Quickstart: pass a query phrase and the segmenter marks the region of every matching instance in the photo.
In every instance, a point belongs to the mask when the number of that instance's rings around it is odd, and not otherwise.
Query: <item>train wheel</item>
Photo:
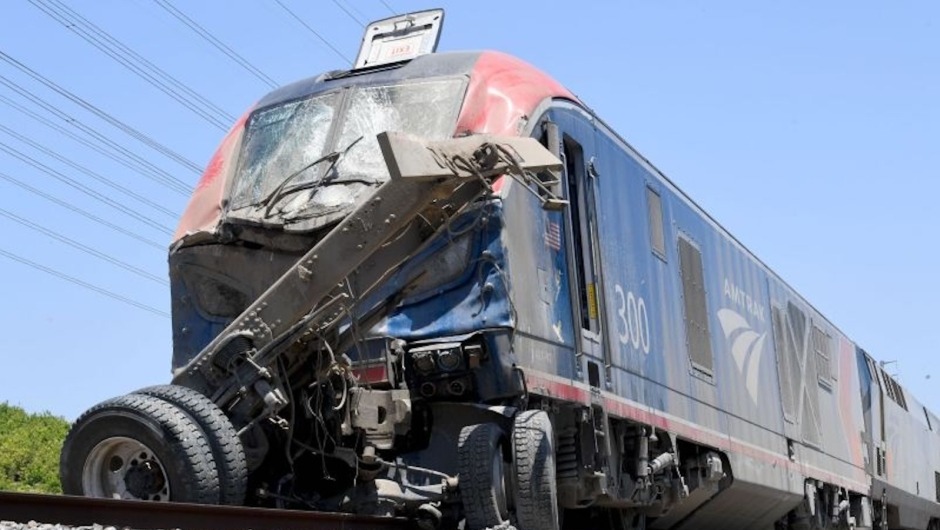
[[[245,453],[237,432],[231,422],[221,409],[209,398],[195,390],[177,385],[159,385],[138,390],[135,394],[149,395],[173,404],[191,416],[206,435],[219,475],[220,503],[224,505],[242,505],[245,498],[248,472]]]
[[[469,530],[481,530],[507,524],[508,518],[505,472],[502,444],[505,436],[499,426],[493,423],[483,423],[464,427],[461,431],[458,443],[458,464],[461,499],[466,519],[466,525]]]
[[[544,411],[530,410],[516,414],[512,432],[512,455],[513,497],[517,526],[519,530],[557,530],[559,526],[559,510],[557,500],[557,489],[554,450],[553,428],[550,419]]]
[[[201,429],[191,417],[174,405],[152,396],[128,395],[106,401],[90,409],[77,420],[66,437],[60,459],[60,476],[64,493],[94,497],[217,504],[219,500],[218,472],[209,446]]]

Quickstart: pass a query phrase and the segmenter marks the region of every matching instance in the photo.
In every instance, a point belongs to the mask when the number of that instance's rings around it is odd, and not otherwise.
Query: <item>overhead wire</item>
[[[351,19],[361,26],[365,28],[365,23],[357,17],[337,0],[332,0],[335,5],[339,8]]]
[[[19,224],[72,247],[80,251],[93,256],[149,280],[165,286],[170,285],[167,280],[126,262],[91,247],[27,219],[0,207],[0,215]]]
[[[73,9],[61,0],[44,0],[56,4],[62,9],[79,20],[83,24],[119,48],[164,79],[176,86],[203,105],[212,110],[225,120],[223,124],[226,128],[238,118],[207,98],[198,93],[188,85],[180,81],[173,76],[126,45]]]
[[[201,25],[181,11],[167,0],[154,0],[154,2],[183,24],[188,27],[218,50],[231,59],[238,65],[271,88],[275,88],[280,85],[273,79],[229,46],[220,40]]]
[[[0,150],[35,168],[79,192],[96,200],[152,228],[168,235],[172,235],[173,231],[164,224],[140,213],[126,206],[48,166],[4,142],[0,142]]]
[[[119,294],[107,289],[74,277],[50,267],[43,265],[1,248],[0,249],[0,255],[17,262],[74,284],[137,308],[166,318],[170,318],[170,314],[164,311],[144,303]]]
[[[381,3],[388,9],[391,14],[396,15],[398,14],[398,12],[390,6],[386,0],[380,0]]]
[[[351,63],[352,60],[335,47],[332,43],[315,30],[293,11],[289,8],[280,0],[273,0],[279,6],[293,18],[304,27],[337,55],[346,61]]]
[[[179,213],[171,210],[154,201],[153,201],[106,177],[61,155],[25,136],[18,133],[0,123],[0,131],[26,144],[49,157],[53,158],[79,172],[141,203],[146,205],[163,214],[174,219],[179,218]]]
[[[30,185],[17,178],[0,171],[0,179],[4,180],[16,186],[42,198],[57,205],[80,215],[94,222],[124,235],[148,246],[162,251],[166,251],[168,245],[160,243],[138,233],[104,219],[67,201],[63,200]]]
[[[343,3],[345,4],[354,12],[360,17],[360,20],[368,21],[371,20],[371,17],[365,14],[360,10],[352,3],[347,0],[344,0]]]
[[[113,126],[177,163],[197,173],[201,172],[200,166],[149,136],[127,124],[50,80],[4,52],[0,50],[0,60],[8,63],[40,83],[92,113]]]
[[[234,116],[195,91],[121,42],[77,12],[58,0],[27,0],[33,5],[106,55],[111,58],[209,123],[224,131],[235,120]]]
[[[31,93],[2,75],[0,75],[0,83],[13,90],[21,96],[66,122],[113,151],[112,155],[103,149],[94,147],[91,143],[79,137],[4,96],[0,94],[0,101],[42,123],[111,158],[159,183],[184,195],[188,195],[191,186],[183,180],[176,177],[139,155],[106,136],[102,133]]]
[[[59,118],[71,124],[106,148],[76,134],[1,95],[0,101],[47,126],[174,191],[186,193],[191,186],[140,157],[40,98],[35,96],[29,99]],[[95,41],[102,46],[113,45],[111,51],[119,56],[108,55],[126,66],[131,59],[138,60],[148,70],[171,86],[179,82],[67,6],[57,0],[29,0],[33,5],[62,22],[73,32],[83,31],[85,40]],[[201,171],[200,166],[161,143],[66,89],[0,50],[0,59],[169,159],[197,173]],[[161,285],[168,285],[167,280],[145,270],[0,207],[0,216],[94,257]],[[168,216],[176,216],[175,212],[98,173],[0,123],[0,131],[45,155],[95,180]],[[0,150],[97,200],[163,232],[171,233],[165,226],[145,215],[141,215],[4,142],[0,142]],[[32,260],[0,247],[0,256],[144,311],[166,318],[171,316],[166,311]],[[133,238],[149,246],[163,250],[165,246],[56,197],[0,171],[0,178],[97,223]],[[196,32],[237,63],[262,81],[274,87],[277,83],[166,0],[155,0],[158,4]],[[208,110],[198,114],[219,112],[221,119],[213,123],[224,130],[235,118],[202,97]],[[34,95],[34,91],[24,90],[4,76],[0,81],[23,96]],[[177,88],[199,100],[200,96],[181,83]],[[285,5],[278,3],[302,23]],[[350,12],[343,10],[358,21]]]

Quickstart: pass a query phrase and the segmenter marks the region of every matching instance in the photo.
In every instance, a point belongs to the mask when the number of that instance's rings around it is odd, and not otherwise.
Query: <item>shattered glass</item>
[[[445,139],[453,134],[459,106],[454,104],[456,96],[462,96],[462,80],[452,79],[442,81],[415,83],[404,85],[362,88],[356,91],[352,96],[337,145],[346,145],[360,136],[364,139],[339,162],[337,169],[343,178],[368,176],[377,181],[384,182],[389,178],[376,138],[378,133],[386,131],[404,132],[431,139]]]
[[[463,77],[395,85],[351,88],[345,91],[345,113],[336,119],[334,109],[340,108],[340,92],[289,103],[257,112],[250,121],[231,203],[232,210],[254,205],[263,207],[248,215],[265,210],[280,217],[284,223],[308,219],[340,216],[350,211],[376,187],[388,180],[389,175],[375,136],[382,131],[400,131],[431,139],[445,139],[453,134],[465,83]],[[282,194],[272,194],[284,179],[332,149],[342,153],[334,165],[324,164],[298,174]],[[330,137],[332,127],[338,129],[330,146],[325,145]],[[277,204],[263,204],[266,198]]]
[[[326,146],[330,124],[333,120],[337,98],[335,93],[289,103],[257,112],[248,123],[241,159],[241,163],[232,194],[231,208],[238,208],[256,203],[268,195],[278,184],[280,179],[296,170],[305,163],[322,155]],[[297,182],[303,182],[305,176],[299,176]],[[312,171],[308,178],[314,176]]]

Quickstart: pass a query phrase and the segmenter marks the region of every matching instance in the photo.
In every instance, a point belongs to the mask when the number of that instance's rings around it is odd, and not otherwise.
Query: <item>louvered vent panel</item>
[[[696,368],[711,374],[713,366],[708,321],[701,254],[699,250],[690,242],[680,237],[679,242],[680,270],[682,278],[684,311],[687,343],[690,358]]]
[[[786,316],[782,308],[772,307],[772,320],[778,368],[778,376],[782,399],[785,418],[792,423],[796,418],[796,395],[798,391],[798,380],[794,381],[793,376],[794,371],[792,365],[794,356],[791,351],[791,345],[787,336],[786,323]]]

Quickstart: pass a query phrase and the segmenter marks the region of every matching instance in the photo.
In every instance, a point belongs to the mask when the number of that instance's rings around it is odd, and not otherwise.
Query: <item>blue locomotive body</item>
[[[473,530],[513,523],[522,530],[559,527],[558,509],[566,510],[565,527],[585,527],[731,529],[940,528],[940,419],[914,400],[865,353],[570,93],[533,67],[500,53],[429,54],[302,81],[268,95],[235,127],[216,154],[184,217],[170,256],[173,296],[175,382],[210,396],[230,418],[248,455],[246,476],[257,492],[247,502],[379,513],[421,514],[436,524],[464,523]],[[426,144],[442,167],[467,169],[485,184],[483,193],[455,206],[439,195],[366,258],[358,241],[333,247],[358,258],[318,267],[318,248],[342,240],[347,230],[376,231],[367,206],[396,185],[388,148],[375,140],[386,130],[403,130],[439,142]],[[447,146],[485,135],[536,138],[560,163],[561,171],[534,174],[521,170],[522,158],[494,139],[478,151],[442,162]],[[340,268],[342,281],[313,301],[284,289],[300,316],[296,322],[275,313],[274,285],[305,281],[330,267]],[[474,165],[498,151],[514,170],[490,183]],[[316,319],[335,308],[328,325]]]

